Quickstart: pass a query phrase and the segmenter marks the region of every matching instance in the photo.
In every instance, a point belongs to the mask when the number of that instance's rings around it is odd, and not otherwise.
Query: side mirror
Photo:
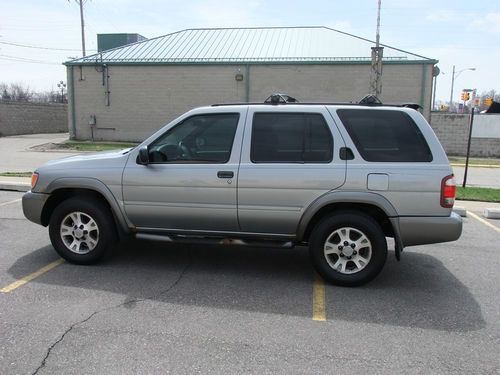
[[[139,149],[139,153],[137,159],[137,163],[143,165],[148,165],[149,163],[149,153],[148,146],[144,146]]]

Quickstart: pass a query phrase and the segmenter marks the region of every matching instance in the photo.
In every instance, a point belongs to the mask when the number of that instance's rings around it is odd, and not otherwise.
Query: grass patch
[[[134,147],[138,144],[134,143],[118,142],[84,142],[72,141],[68,141],[60,145],[69,150],[84,151],[104,151],[124,149]]]
[[[31,177],[32,173],[33,172],[2,172],[1,174],[0,172],[0,176],[5,177]]]
[[[500,167],[500,159],[490,158],[470,158],[469,161],[469,165],[471,166],[478,165],[496,167]],[[455,164],[460,164],[465,166],[466,158],[464,157],[458,157],[450,156],[449,159],[450,163]]]
[[[500,189],[487,188],[475,187],[467,187],[465,188],[461,187],[457,187],[457,191],[456,198],[459,200],[483,201],[486,202],[500,202]]]

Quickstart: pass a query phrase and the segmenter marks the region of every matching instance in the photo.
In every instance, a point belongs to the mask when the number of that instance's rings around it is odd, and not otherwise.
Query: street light
[[[477,69],[474,67],[470,68],[466,68],[461,70],[457,72],[455,72],[455,65],[453,65],[452,79],[450,97],[449,110],[451,113],[452,109],[453,97],[454,83],[455,79],[463,72],[468,70],[472,71],[474,71]]]
[[[58,89],[59,87],[61,91],[61,103],[65,102],[64,101],[64,89],[66,88],[66,84],[62,81],[60,81],[57,85]]]

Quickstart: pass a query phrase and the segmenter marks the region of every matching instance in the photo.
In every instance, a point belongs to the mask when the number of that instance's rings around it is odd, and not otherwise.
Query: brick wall
[[[114,66],[109,67],[110,106],[106,105],[105,87],[103,83],[103,74],[97,66],[74,67],[73,71],[76,139],[91,139],[91,128],[89,124],[90,115],[95,115],[97,121],[94,130],[94,140],[140,141],[187,110],[200,106],[228,102],[246,102],[248,85],[249,101],[261,102],[273,92],[282,92],[296,97],[302,101],[348,101],[358,100],[368,93],[370,64],[334,64],[328,65],[250,65],[248,78],[245,65]],[[381,100],[387,102],[409,102],[422,103],[422,83],[425,77],[425,90],[423,98],[424,115],[429,116],[431,94],[432,66],[419,64],[386,64],[384,68],[383,88]],[[244,81],[236,81],[235,76],[238,72],[244,75]],[[70,124],[74,114],[69,113]],[[71,81],[70,70],[67,79]]]
[[[431,125],[448,155],[457,156],[466,156],[467,144],[469,128],[469,115],[453,114],[434,112],[431,115]],[[471,141],[471,156],[478,157],[500,157],[500,138],[479,138],[473,137]]]
[[[47,133],[68,132],[67,111],[67,105],[55,103],[48,104],[36,103],[0,102],[0,136],[4,136],[24,134]]]

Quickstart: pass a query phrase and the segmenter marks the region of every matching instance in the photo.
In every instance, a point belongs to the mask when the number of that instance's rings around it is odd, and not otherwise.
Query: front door
[[[188,117],[176,124],[167,127],[166,131],[148,145],[150,164],[144,165],[137,164],[137,151],[129,158],[123,177],[123,196],[125,210],[129,219],[139,230],[158,229],[189,230],[208,231],[212,230],[227,231],[239,231],[237,216],[237,176],[240,154],[240,148],[246,110],[232,110],[232,112],[197,114]]]

